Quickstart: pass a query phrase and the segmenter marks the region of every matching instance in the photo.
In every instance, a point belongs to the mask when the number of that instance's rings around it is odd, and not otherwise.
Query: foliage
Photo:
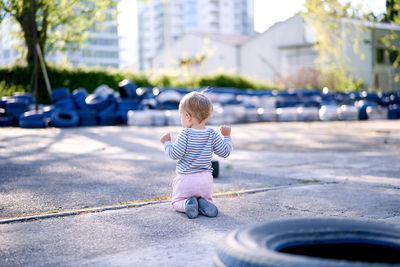
[[[52,88],[67,87],[72,91],[77,88],[85,88],[90,94],[100,85],[105,84],[117,91],[119,82],[125,79],[128,79],[135,82],[138,87],[183,87],[194,88],[206,86],[231,87],[244,89],[251,88],[255,89],[264,88],[278,89],[269,85],[248,79],[235,75],[218,74],[213,76],[195,77],[185,80],[180,80],[175,77],[164,75],[158,78],[149,78],[145,75],[132,72],[123,72],[115,69],[77,68],[72,69],[60,67],[49,66],[47,69]],[[16,66],[5,68],[0,68],[0,96],[9,96],[16,92],[31,92],[32,74],[28,66]],[[50,103],[50,98],[47,94],[42,74],[43,73],[39,73],[39,98],[41,103]]]
[[[27,50],[27,61],[30,65],[33,61],[33,54],[34,50],[33,39],[33,19],[35,19],[37,26],[37,41],[43,53],[63,50],[67,48],[78,48],[88,37],[89,29],[92,28],[96,29],[102,27],[97,24],[106,20],[111,20],[114,14],[109,13],[110,7],[115,7],[118,0],[87,0],[83,1],[79,0],[36,0],[36,11],[34,14],[31,0],[2,0],[0,3],[0,22],[7,16],[19,24],[20,28],[18,37],[25,42]]]
[[[359,55],[362,60],[365,56],[360,49],[361,42],[364,41],[362,37],[366,30],[376,27],[374,23],[370,23],[368,28],[364,22],[378,22],[383,15],[370,13],[366,14],[364,13],[361,5],[352,5],[350,1],[330,0],[306,0],[305,7],[306,11],[302,14],[306,22],[314,28],[317,39],[313,48],[319,52],[319,56],[316,61],[316,65],[320,72],[323,80],[327,81],[332,89],[344,89],[358,88],[361,81],[355,81],[351,75],[350,63],[350,59],[345,56],[343,52],[345,46],[349,44],[353,44],[352,50]],[[398,10],[400,10],[400,0],[388,0],[387,3],[392,2],[391,8],[387,8],[391,18],[390,22],[397,24],[400,22],[400,18]],[[386,46],[388,51],[400,50],[399,46],[395,44],[396,37],[394,32],[392,32],[380,40]],[[395,69],[400,61],[400,53],[398,53],[398,58],[392,63]]]

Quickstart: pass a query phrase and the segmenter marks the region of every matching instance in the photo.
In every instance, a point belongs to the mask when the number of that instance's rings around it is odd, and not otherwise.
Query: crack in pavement
[[[29,215],[23,215],[0,219],[0,224],[4,224],[22,222],[52,218],[70,216],[83,214],[90,213],[95,213],[107,211],[112,210],[117,210],[130,208],[134,208],[170,202],[170,199],[164,199],[166,200],[146,201],[125,204],[121,205],[113,205],[94,207],[78,209],[63,211],[52,211]],[[317,185],[336,184],[336,182],[318,182],[320,183],[306,184],[286,185],[282,186],[268,187],[249,189],[222,192],[214,194],[213,198],[226,197],[234,197],[257,193],[294,187],[304,187]]]

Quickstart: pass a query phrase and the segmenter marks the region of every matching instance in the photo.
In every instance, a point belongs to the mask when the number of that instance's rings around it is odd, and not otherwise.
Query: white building
[[[276,23],[263,33],[247,39],[237,39],[233,43],[227,40],[235,40],[226,36],[201,35],[193,33],[185,35],[169,46],[165,48],[153,58],[153,66],[154,70],[182,67],[182,62],[188,61],[197,75],[206,74],[215,70],[232,71],[248,77],[274,82],[296,78],[304,81],[308,81],[316,77],[316,68],[315,61],[319,54],[312,48],[317,39],[313,28],[306,24],[301,15],[298,14],[282,22]],[[400,72],[399,68],[394,69],[392,65],[396,52],[387,50],[379,39],[391,31],[398,31],[400,37],[400,26],[395,26],[383,23],[371,24],[364,23],[365,30],[362,34],[362,40],[359,47],[365,58],[361,59],[360,55],[354,52],[353,43],[350,39],[346,41],[343,47],[343,54],[347,59],[348,70],[356,80],[362,78],[364,88],[373,87],[389,90],[400,89],[400,83],[394,83],[394,75]],[[203,40],[210,40],[208,46]],[[393,42],[400,44],[399,38]],[[201,63],[197,59],[202,59]],[[352,23],[361,23],[356,21]]]
[[[139,43],[139,63],[141,71],[152,67],[151,63],[153,58],[162,48],[167,47],[184,34],[193,31],[212,33],[243,35],[252,35],[254,32],[254,7],[253,0],[170,0],[166,1],[160,0],[138,1]]]
[[[186,34],[175,41],[174,44],[164,49],[153,58],[152,64],[154,72],[175,69],[184,69],[193,73],[200,73],[205,74],[220,71],[227,73],[238,73],[240,64],[240,45],[251,37],[244,35],[229,35],[193,32]]]
[[[319,54],[312,48],[316,38],[314,32],[304,21],[299,13],[285,21],[276,23],[263,33],[256,36],[241,46],[241,60],[240,73],[244,75],[270,81],[272,82],[296,74],[301,68],[314,66],[314,61]]]
[[[295,76],[307,75],[307,71],[301,72],[304,70],[316,69],[314,61],[319,55],[317,51],[313,50],[313,46],[317,39],[313,28],[304,21],[299,13],[285,21],[277,23],[261,34],[244,43],[241,48],[241,61],[240,72],[242,75],[264,79],[271,81],[275,81],[283,79],[289,79]],[[347,71],[352,74],[355,80],[362,79],[364,88],[374,87],[386,90],[400,89],[400,83],[394,84],[394,78],[395,74],[400,72],[400,68],[394,69],[392,65],[394,51],[388,51],[380,40],[384,36],[388,34],[392,31],[398,32],[397,40],[393,40],[393,44],[400,44],[400,26],[397,26],[385,23],[366,23],[355,20],[351,22],[353,26],[352,33],[357,34],[354,25],[358,24],[364,29],[361,35],[360,51],[364,56],[363,60],[359,53],[354,52],[353,48],[354,44],[350,37],[345,40],[342,50],[343,55],[346,61]]]

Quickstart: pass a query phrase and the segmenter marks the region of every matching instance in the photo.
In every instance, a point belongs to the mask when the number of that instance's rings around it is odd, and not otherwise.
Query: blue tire
[[[43,111],[42,109],[44,117],[49,119],[49,117],[50,119],[53,112],[54,112],[55,108],[54,106],[47,106],[43,107]]]
[[[400,105],[393,104],[395,105],[390,105],[388,108],[388,119],[400,119]]]
[[[128,80],[124,80],[119,83],[119,91],[121,98],[138,98],[138,96],[136,92],[137,86],[134,82]]]
[[[17,118],[26,111],[28,106],[26,102],[25,101],[17,100],[19,99],[9,98],[11,99],[7,99],[6,108],[6,110],[7,114],[16,118]]]
[[[78,126],[79,122],[79,117],[77,112],[76,111],[64,110],[57,110],[57,109],[52,113],[51,118],[51,125],[54,127],[60,128],[69,127],[74,127]]]
[[[20,92],[15,92],[13,95],[14,100],[15,99],[18,99],[19,101],[26,102],[27,105],[30,105],[34,103],[34,99],[32,95],[33,94]]]
[[[81,88],[73,91],[72,96],[72,98],[77,109],[82,110],[88,109],[88,107],[85,101],[88,96],[86,89],[82,88]]]
[[[116,125],[121,123],[121,120],[119,119],[119,115],[116,108],[117,108],[117,105],[115,101],[111,101],[113,102],[106,108],[100,112],[99,112],[97,117],[97,121],[99,125]]]
[[[0,100],[0,108],[5,109],[6,109],[7,100],[10,98],[6,97],[1,97]]]
[[[104,109],[109,105],[109,101],[108,98],[105,98],[99,95],[92,94],[87,97],[86,96],[85,102],[90,109],[94,109],[98,111],[100,111]]]
[[[54,103],[61,99],[66,98],[70,96],[70,92],[68,88],[57,88],[52,90],[51,95],[52,102]]]
[[[88,109],[86,110],[78,110],[77,112],[79,116],[79,126],[96,126],[97,124],[97,111],[92,109]]]
[[[372,105],[370,104],[364,104],[359,110],[359,120],[368,120],[367,108]]]
[[[43,112],[41,111],[35,112],[37,111],[34,110],[26,112],[19,117],[19,126],[22,128],[43,128],[47,127],[46,118]]]
[[[6,127],[13,126],[15,124],[15,120],[14,117],[8,116],[0,116],[0,127]]]
[[[72,98],[73,97],[65,97],[65,98],[57,100],[54,104],[54,105],[56,109],[67,110],[75,110],[76,108],[76,107]]]

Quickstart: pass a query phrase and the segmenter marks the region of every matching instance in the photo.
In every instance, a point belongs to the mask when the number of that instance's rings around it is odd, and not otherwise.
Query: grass
[[[228,164],[228,165],[225,166],[225,169],[230,170],[234,169],[233,168],[233,166]]]
[[[320,183],[321,181],[317,179],[307,180],[308,179],[303,179],[299,181],[304,184],[313,183]]]

